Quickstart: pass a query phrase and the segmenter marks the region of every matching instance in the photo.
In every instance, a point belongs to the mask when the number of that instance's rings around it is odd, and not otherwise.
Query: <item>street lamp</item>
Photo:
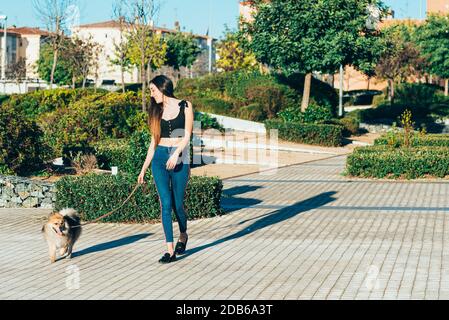
[[[3,20],[4,22],[3,29],[4,27],[4,35],[2,41],[2,50],[1,69],[1,76],[2,80],[6,80],[6,66],[7,58],[6,60],[7,50],[7,16],[5,15],[0,15],[0,20]]]

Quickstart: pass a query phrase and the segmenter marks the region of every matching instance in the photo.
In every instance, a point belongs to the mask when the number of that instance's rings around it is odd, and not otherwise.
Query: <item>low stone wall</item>
[[[21,177],[9,176],[0,175],[0,208],[34,208],[53,209],[53,204],[56,200],[56,188],[54,184],[29,179]]]
[[[385,133],[390,131],[391,129],[392,131],[392,126],[390,125],[378,124],[374,124],[360,123],[360,128],[364,129],[371,133]]]

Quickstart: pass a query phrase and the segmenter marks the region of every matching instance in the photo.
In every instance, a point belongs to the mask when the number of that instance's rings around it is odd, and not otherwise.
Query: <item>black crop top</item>
[[[178,129],[185,129],[185,114],[184,110],[186,106],[188,109],[188,103],[184,100],[183,100],[179,103],[180,109],[179,113],[176,118],[169,120],[167,120],[161,119],[161,138],[172,138],[181,137],[185,136],[185,130],[183,130],[182,136],[180,130],[177,130],[180,132],[173,133],[172,137],[172,132]]]

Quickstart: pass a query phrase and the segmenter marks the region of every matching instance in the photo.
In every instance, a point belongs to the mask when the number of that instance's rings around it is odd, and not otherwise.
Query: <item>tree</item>
[[[422,57],[422,55],[416,44],[410,40],[414,37],[411,35],[412,29],[403,25],[395,25],[384,30],[385,36],[387,43],[387,49],[382,55],[376,68],[376,75],[381,79],[387,80],[389,84],[389,89],[388,94],[390,103],[393,103],[395,94],[395,83],[405,82],[407,78],[411,76],[418,76],[426,70],[426,59]]]
[[[219,58],[217,61],[217,67],[222,69],[225,71],[248,70],[253,70],[258,68],[258,63],[253,53],[244,48],[241,43],[242,39],[239,37],[238,33],[233,32],[226,29],[224,39],[219,42],[217,46],[217,51]]]
[[[100,45],[92,40],[92,36],[86,39],[82,39],[74,35],[70,40],[65,42],[65,46],[61,49],[61,60],[65,61],[69,67],[72,75],[72,87],[75,88],[75,84],[78,79],[82,79],[82,87],[85,88],[87,78],[89,74],[94,73],[98,63],[98,56],[100,49]]]
[[[356,54],[354,60],[352,64],[357,70],[364,74],[367,78],[367,90],[371,89],[370,88],[370,79],[376,76],[376,68],[381,58],[387,49],[387,45],[385,37],[381,36],[368,36],[358,38],[356,44]]]
[[[114,5],[114,18],[118,20],[120,36],[118,42],[114,39],[113,43],[114,49],[114,56],[110,60],[111,65],[120,66],[122,92],[125,93],[125,82],[124,78],[125,72],[132,70],[132,65],[130,60],[128,56],[128,51],[129,49],[127,40],[127,31],[128,33],[126,22],[123,15],[123,7],[119,5]]]
[[[141,49],[142,47],[140,43],[135,42],[135,38],[133,36],[129,36],[128,41],[128,46],[127,57],[132,65],[138,66],[142,68],[142,64],[144,71],[142,75],[144,76],[142,83],[147,85],[149,80],[149,71],[158,69],[165,63],[167,48],[167,44],[163,40],[161,36],[150,32],[146,37],[143,45],[146,49],[144,52],[144,58],[142,62],[142,53]]]
[[[449,15],[444,16],[442,15],[437,15],[431,14],[427,19],[426,23],[418,27],[416,31],[416,37],[419,47],[429,63],[429,67],[431,74],[437,75],[445,80],[445,96],[448,96],[449,88]]]
[[[73,77],[71,68],[69,62],[64,60],[58,59],[56,65],[53,70],[54,62],[54,56],[53,45],[50,43],[45,43],[41,48],[40,52],[40,56],[37,62],[37,71],[40,78],[50,83],[51,82],[51,78],[53,75],[53,82],[60,85],[66,85],[71,84]]]
[[[172,67],[177,71],[179,71],[181,67],[191,67],[196,60],[199,54],[201,53],[201,49],[193,36],[189,34],[185,34],[179,31],[175,33],[170,34],[165,37],[165,41],[167,45],[166,60],[165,64]],[[179,79],[179,72],[178,77]]]
[[[51,89],[55,80],[55,74],[57,66],[58,58],[61,48],[65,38],[64,32],[70,13],[71,15],[70,8],[74,5],[75,1],[73,0],[33,0],[33,6],[37,14],[46,27],[50,32],[49,38],[52,50],[53,59],[49,79]]]
[[[257,60],[277,70],[281,70],[287,73],[301,72],[306,74],[301,110],[305,111],[309,103],[312,71],[334,74],[341,64],[342,65],[352,64],[357,56],[357,42],[360,37],[376,36],[376,32],[366,24],[371,15],[369,6],[375,7],[379,12],[380,19],[386,15],[386,7],[378,0],[298,0],[294,1],[280,0],[253,0],[255,8],[254,21],[250,22],[242,21],[242,33],[248,37],[248,46],[255,55]]]
[[[132,63],[139,66],[142,80],[142,111],[146,113],[147,97],[148,74],[152,67],[158,65],[161,61],[163,56],[166,56],[164,51],[162,56],[160,50],[163,46],[161,43],[160,36],[156,34],[154,26],[155,17],[159,10],[159,6],[156,4],[156,0],[120,0],[118,4],[120,8],[125,26],[129,31],[128,35],[129,46],[129,56]]]

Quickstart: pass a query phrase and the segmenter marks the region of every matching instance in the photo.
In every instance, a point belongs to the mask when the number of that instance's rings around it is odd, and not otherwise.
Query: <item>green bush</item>
[[[334,117],[337,115],[339,100],[337,92],[333,87],[326,83],[318,80],[312,76],[312,80],[310,96],[310,103],[314,103],[318,105],[327,107],[331,110]],[[276,75],[276,78],[279,83],[284,84],[295,90],[298,96],[298,105],[300,102],[303,94],[304,88],[304,83],[305,75],[296,73],[288,76],[281,74]]]
[[[284,109],[278,113],[278,117],[284,121],[285,122],[298,122],[303,123],[304,121],[304,115],[298,107],[289,107]]]
[[[8,103],[22,111],[30,118],[34,119],[43,113],[51,112],[59,108],[68,107],[70,104],[88,96],[94,95],[94,89],[71,89],[57,88],[59,89],[43,90],[39,90],[24,94],[15,94],[11,95],[7,102]],[[108,92],[99,88],[95,95],[97,99]]]
[[[194,116],[194,120],[197,121],[201,122],[201,129],[203,130],[212,129],[216,129],[222,132],[226,131],[222,128],[224,127],[218,123],[216,118],[212,117],[206,113],[195,112]]]
[[[303,121],[306,123],[315,123],[315,124],[331,120],[333,116],[331,111],[329,108],[320,106],[313,103],[308,106],[304,113],[304,117]]]
[[[199,111],[213,113],[226,116],[230,114],[233,107],[233,105],[232,104],[220,99],[212,98],[193,98],[192,103],[195,109]]]
[[[117,166],[120,172],[125,172],[132,175],[138,176],[146,159],[149,147],[151,143],[151,134],[148,129],[134,132],[129,139],[113,139],[97,142],[93,144],[94,154],[96,155],[99,166],[101,169],[110,170],[112,166]],[[190,164],[193,164],[193,144],[191,139],[190,148]],[[151,165],[148,170],[151,171]]]
[[[414,147],[421,147],[419,146],[428,147],[449,147],[449,134],[433,134],[421,135],[416,132],[411,140],[411,145]],[[402,133],[396,133],[397,137],[394,139],[394,143],[392,143],[391,134],[383,134],[380,138],[376,139],[374,144],[379,146],[384,145],[388,145],[394,147],[401,147],[404,141]]]
[[[26,118],[23,112],[4,103],[0,108],[0,172],[7,174],[15,173],[19,175],[26,175],[35,170],[42,168],[45,160],[48,160],[50,152],[48,148],[45,144],[41,143],[42,133],[35,122]]]
[[[340,125],[344,127],[344,129],[343,133],[344,137],[349,137],[353,135],[358,135],[359,133],[360,127],[360,123],[357,119],[350,117],[343,117],[345,118],[337,119],[333,119],[329,121],[325,121],[322,123],[327,124],[329,124]]]
[[[109,93],[100,97],[96,95],[91,95],[72,103],[67,107],[61,107],[52,112],[47,113],[40,115],[37,121],[39,125],[44,131],[44,139],[53,149],[55,155],[66,155],[68,151],[74,148],[84,148],[97,141],[115,137],[115,139],[129,137],[131,133],[142,128],[146,127],[146,117],[143,115],[139,116],[140,111],[137,98],[135,94],[131,92],[123,93]]]
[[[390,104],[386,99],[380,98],[374,102],[375,108],[363,110],[360,110],[355,114],[361,122],[383,122],[387,120],[388,124],[393,123],[407,109],[412,112],[414,121],[418,121],[425,120],[429,115],[444,116],[449,115],[449,98],[445,97],[438,86],[425,84],[411,84],[406,83],[396,86],[394,103]]]
[[[267,116],[260,104],[256,103],[252,103],[252,104],[238,108],[237,117],[241,119],[258,122],[264,121],[267,117]]]
[[[375,178],[403,178],[410,179],[430,177],[436,177],[443,178],[449,175],[449,148],[445,147],[430,147],[398,148],[396,149],[384,146],[373,146],[369,147],[362,147],[356,148],[352,154],[347,157],[346,172],[351,176]]]
[[[116,208],[126,199],[133,189],[137,181],[137,176],[125,174],[118,174],[117,176],[89,174],[84,176],[76,177],[65,176],[56,183],[57,188],[55,211],[67,207],[72,207],[80,211],[82,220],[90,221]],[[223,187],[222,181],[217,177],[209,177],[191,176],[186,190],[185,207],[189,220],[212,217],[225,213],[220,205],[221,196]],[[151,175],[146,179],[149,193],[144,193],[144,189],[140,186],[130,201],[114,214],[101,221],[102,222],[127,223],[142,223],[160,221],[160,206],[157,191],[154,184],[153,178]]]
[[[272,129],[277,129],[279,138],[289,141],[308,144],[327,146],[335,147],[343,145],[343,126],[322,124],[307,124],[292,122],[285,122],[281,120],[267,120],[264,122],[268,133]]]

